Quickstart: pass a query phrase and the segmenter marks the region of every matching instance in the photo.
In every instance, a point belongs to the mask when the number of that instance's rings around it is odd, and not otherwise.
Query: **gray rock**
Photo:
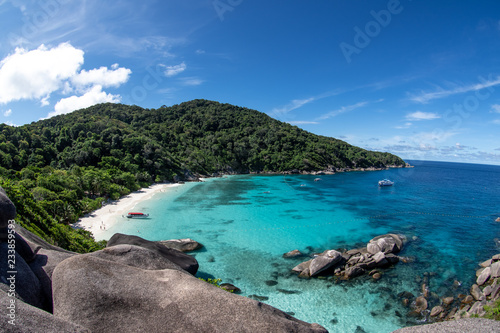
[[[500,277],[500,261],[494,263],[490,266],[491,270],[491,277],[494,278]]]
[[[49,244],[37,236],[28,231],[17,224],[14,224],[15,236],[15,271],[17,271],[16,278],[16,297],[31,305],[52,313],[52,285],[51,278],[52,272],[56,265],[74,254],[70,252]],[[9,281],[7,280],[10,276],[9,271],[14,271],[8,266],[9,262],[6,260],[0,260],[0,290],[9,291]],[[4,242],[0,244],[0,258],[7,258],[8,250],[8,243]]]
[[[227,291],[235,293],[240,293],[241,291],[242,290],[232,284],[228,283],[223,283],[219,286]]]
[[[433,307],[430,313],[430,316],[433,317],[434,317],[440,314],[444,311],[443,307],[439,306],[434,306],[436,307]]]
[[[455,333],[459,332],[476,333],[495,333],[500,332],[500,322],[493,320],[478,318],[463,318],[465,319],[454,320],[431,324],[407,327],[394,331],[394,333]]]
[[[314,276],[327,269],[334,266],[341,261],[342,257],[341,253],[337,251],[333,250],[329,250],[318,256],[312,260],[309,266],[310,276]]]
[[[443,304],[447,306],[448,306],[454,302],[454,297],[446,297],[444,298],[443,299]]]
[[[356,264],[361,260],[364,258],[361,256],[353,256],[347,261],[347,265],[352,266]]]
[[[498,285],[492,286],[492,289],[490,295],[491,299],[493,300],[497,299],[500,295],[500,284]]]
[[[387,262],[387,260],[385,258],[385,254],[382,252],[376,252],[372,257],[373,260],[378,264],[384,261]]]
[[[294,258],[299,257],[303,255],[298,249],[287,252],[288,253],[283,254],[283,258]]]
[[[116,245],[125,244],[139,246],[150,250],[162,256],[171,262],[172,262],[191,274],[195,275],[198,269],[199,265],[195,258],[184,253],[174,249],[168,248],[156,242],[149,241],[137,236],[120,234],[121,233],[115,233],[110,239],[107,244],[107,248]]]
[[[482,316],[486,314],[486,311],[485,311],[482,303],[481,302],[477,302],[473,304],[473,305],[467,312],[468,316],[473,315],[475,315]]]
[[[257,301],[230,293],[202,281],[183,271],[174,269],[146,270],[102,259],[89,255],[83,255],[70,258],[59,264],[53,274],[54,316],[87,327],[93,332],[153,332],[327,332],[324,328],[316,324],[309,324],[294,318],[279,310]]]
[[[2,316],[3,317],[0,321],[0,332],[18,333],[33,332],[56,333],[66,332],[81,333],[90,333],[90,330],[78,325],[56,317],[49,313],[25,303],[21,300],[17,299],[12,303],[12,298],[6,293],[0,290],[0,307],[3,311]],[[7,308],[12,306],[12,304],[15,306],[15,317],[11,316],[10,309]],[[15,326],[8,322],[14,319]]]
[[[170,269],[183,270],[180,266],[170,261],[160,254],[156,252],[146,248],[138,246],[126,244],[120,244],[103,249],[92,253],[84,254],[84,256],[91,256],[105,260],[111,261],[122,264],[147,270],[155,270]]]
[[[367,245],[367,249],[368,253],[374,254],[381,251],[385,253],[385,254],[390,253],[395,253],[399,252],[402,248],[403,244],[403,240],[399,235],[393,234],[384,235],[378,236],[369,241]]]
[[[345,276],[350,279],[364,274],[366,270],[358,266],[352,266],[354,267],[347,268],[345,272]]]
[[[470,292],[472,296],[473,296],[475,300],[480,300],[485,297],[483,293],[477,284],[474,284],[471,288]]]
[[[391,253],[385,255],[386,260],[392,265],[398,263],[400,261],[400,257]]]
[[[175,249],[182,252],[188,252],[197,250],[203,247],[203,245],[189,238],[184,238],[186,239],[179,239],[169,240],[159,241],[158,243],[165,246],[169,248]]]
[[[16,216],[16,209],[13,203],[12,202],[8,197],[4,189],[0,187],[0,229],[2,229],[8,227],[8,222],[9,220],[13,220]]]
[[[300,273],[306,269],[308,269],[313,259],[310,259],[310,260],[303,262],[299,264],[292,269],[292,271],[299,273]]]
[[[421,312],[427,309],[428,308],[428,304],[426,299],[422,296],[419,296],[415,301],[415,306],[414,304],[415,311],[420,312]]]
[[[492,263],[492,259],[488,259],[490,260],[487,260],[479,264],[480,266],[484,268],[489,267]]]
[[[476,283],[480,286],[482,286],[490,277],[491,272],[491,268],[490,267],[486,267],[481,273],[477,279]]]
[[[482,292],[483,292],[484,296],[488,296],[490,295],[492,290],[492,286],[489,285],[485,287]]]
[[[48,303],[39,280],[30,267],[20,255],[16,251],[15,255],[15,267],[8,266],[10,264],[6,259],[0,260],[0,289],[8,293],[10,289],[15,290],[16,297],[28,304],[40,308],[45,308]],[[8,243],[0,243],[0,258],[8,258]],[[14,270],[17,273],[9,273]],[[15,286],[11,288],[11,285]]]

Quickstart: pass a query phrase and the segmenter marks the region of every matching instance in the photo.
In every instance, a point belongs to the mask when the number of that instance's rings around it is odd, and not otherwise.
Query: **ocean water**
[[[430,291],[440,297],[451,296],[466,292],[473,283],[478,263],[499,252],[500,223],[494,221],[500,214],[500,166],[433,162],[410,161],[415,168],[396,169],[368,172],[351,172],[319,176],[321,181],[314,181],[318,176],[306,175],[241,175],[209,179],[202,183],[190,183],[172,189],[138,205],[133,209],[150,213],[151,219],[133,220],[123,218],[103,236],[109,236],[116,232],[132,234],[154,241],[190,237],[204,244],[204,248],[194,254],[200,265],[198,276],[219,278],[240,287],[244,296],[255,297],[304,321],[320,323],[331,332],[390,332],[399,328],[421,322],[420,318],[407,317],[408,308],[404,308],[398,294],[406,290],[420,296],[422,282],[426,281]],[[283,259],[282,254],[297,248],[307,255],[330,249],[363,247],[371,238],[386,233],[404,234],[408,241],[400,255],[413,259],[384,271],[382,278],[376,282],[369,277],[361,277],[348,281],[336,281],[331,278],[302,280],[290,271],[293,267],[309,258]],[[386,178],[396,181],[393,187],[378,188],[377,181]]]

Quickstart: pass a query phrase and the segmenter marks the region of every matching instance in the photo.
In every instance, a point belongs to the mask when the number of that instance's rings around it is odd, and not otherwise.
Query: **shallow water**
[[[320,181],[313,181],[318,176],[300,175],[243,175],[212,179],[202,183],[191,183],[172,189],[136,206],[135,210],[148,212],[152,218],[144,220],[122,219],[106,233],[110,236],[116,232],[138,235],[151,240],[159,240],[190,237],[205,245],[204,249],[194,254],[200,265],[199,276],[220,278],[241,288],[244,296],[256,295],[265,302],[308,322],[317,322],[333,332],[389,332],[417,321],[406,317],[407,310],[396,295],[404,290],[419,295],[423,279],[428,279],[429,290],[443,297],[466,291],[472,283],[477,264],[500,251],[493,239],[500,238],[500,224],[493,221],[499,215],[500,167],[496,166],[414,161],[415,168],[367,172],[353,172],[322,176]],[[281,254],[296,249],[308,254],[329,249],[361,247],[375,236],[389,232],[404,234],[409,240],[400,255],[414,258],[415,262],[398,264],[393,268],[385,271],[381,280],[374,282],[368,276],[338,283],[331,278],[302,280],[290,272],[291,268],[308,258],[283,259]],[[392,187],[379,188],[376,183],[385,177],[396,182]],[[462,283],[461,288],[452,287],[455,280]]]

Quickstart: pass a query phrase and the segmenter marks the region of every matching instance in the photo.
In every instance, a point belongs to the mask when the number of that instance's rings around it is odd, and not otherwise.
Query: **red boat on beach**
[[[130,212],[129,214],[128,212],[127,218],[145,218],[149,217],[149,214],[145,214],[140,212]]]

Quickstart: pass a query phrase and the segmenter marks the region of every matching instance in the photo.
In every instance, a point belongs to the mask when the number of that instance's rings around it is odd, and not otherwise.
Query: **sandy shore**
[[[73,227],[78,228],[82,228],[91,232],[96,240],[102,239],[101,235],[108,229],[117,222],[117,217],[128,214],[140,202],[148,199],[157,193],[165,191],[172,187],[179,186],[181,184],[154,184],[147,188],[144,188],[123,197],[116,201],[112,201],[101,208],[83,217],[73,224]]]

